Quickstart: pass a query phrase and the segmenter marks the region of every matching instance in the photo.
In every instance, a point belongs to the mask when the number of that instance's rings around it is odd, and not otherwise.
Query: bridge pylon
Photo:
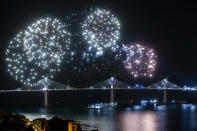
[[[44,107],[48,107],[49,106],[48,103],[48,90],[45,90],[44,93]]]
[[[114,88],[113,84],[111,84],[110,97],[110,105],[113,106],[114,106],[114,89],[112,88]]]
[[[48,107],[49,106],[48,101],[48,78],[46,76],[44,79],[44,89],[43,87],[44,93],[44,107]]]
[[[163,90],[163,104],[167,104],[167,88],[165,83]]]

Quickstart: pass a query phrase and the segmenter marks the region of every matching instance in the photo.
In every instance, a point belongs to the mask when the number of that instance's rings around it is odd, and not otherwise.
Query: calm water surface
[[[168,106],[158,106],[153,110],[145,110],[140,107],[142,106],[136,106],[129,108],[118,109],[114,108],[101,110],[90,110],[86,109],[66,108],[33,108],[9,109],[5,109],[13,113],[18,113],[24,115],[31,120],[42,117],[43,118],[50,119],[55,116],[65,119],[72,119],[78,121],[82,124],[86,124],[94,127],[98,127],[100,131],[197,131],[197,105],[188,104]]]

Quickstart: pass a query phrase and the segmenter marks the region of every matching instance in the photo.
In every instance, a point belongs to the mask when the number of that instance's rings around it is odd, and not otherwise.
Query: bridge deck
[[[165,89],[159,88],[161,89],[151,88],[113,88],[113,90],[173,90],[186,91],[197,91],[197,89],[187,90],[180,88],[181,89],[175,88]],[[94,89],[90,88],[69,88],[65,89],[48,89],[48,91],[73,91],[88,90],[112,90],[111,88],[92,88]],[[28,89],[30,90],[0,90],[0,92],[42,92],[45,90],[32,90]]]

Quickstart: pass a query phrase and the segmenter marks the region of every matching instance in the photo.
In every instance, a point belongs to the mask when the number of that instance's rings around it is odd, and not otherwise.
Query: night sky
[[[90,78],[89,72],[78,73],[74,71],[66,65],[62,65],[62,72],[58,73],[56,79],[57,81],[66,84],[69,79],[71,85],[75,87],[86,87],[106,79],[114,75],[117,79],[131,84],[140,83],[147,85],[162,79],[167,76],[168,76],[170,80],[180,85],[188,84],[189,85],[197,85],[197,43],[197,4],[184,1],[173,2],[169,1],[159,2],[161,1],[151,1],[147,0],[141,1],[132,1],[128,2],[123,0],[119,1],[96,0],[98,1],[91,0],[87,1],[83,0],[79,1],[74,0],[70,1],[64,0],[66,1],[57,1],[53,2],[45,1],[35,1],[31,2],[23,1],[19,1],[1,2],[0,5],[1,18],[0,31],[0,59],[1,63],[0,68],[0,78],[1,84],[0,89],[14,89],[20,86],[20,84],[10,77],[6,69],[5,56],[5,49],[8,43],[13,37],[17,33],[22,30],[30,23],[38,18],[50,16],[59,18],[60,20],[64,21],[66,16],[72,13],[85,10],[96,7],[103,7],[112,11],[119,18],[121,25],[121,35],[120,42],[125,43],[129,43],[135,41],[143,41],[154,49],[158,57],[158,64],[153,79],[134,79],[125,71],[119,70],[121,67],[120,63],[113,65],[105,65],[110,69],[108,74],[100,72],[100,73],[93,71]]]

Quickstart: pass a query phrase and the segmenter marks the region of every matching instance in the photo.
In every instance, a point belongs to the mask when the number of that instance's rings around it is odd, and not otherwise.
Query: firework
[[[69,30],[71,31],[72,37],[72,43],[71,47],[70,47],[73,52],[72,59],[70,64],[73,68],[75,70],[78,72],[85,72],[87,75],[87,70],[90,74],[90,72],[107,72],[106,64],[108,66],[113,63],[120,58],[122,52],[121,50],[121,46],[117,44],[117,39],[111,35],[115,33],[113,32],[117,27],[119,32],[119,24],[117,26],[115,22],[116,19],[118,24],[118,19],[114,17],[109,11],[98,9],[89,9],[91,10],[85,10],[75,13],[72,14],[66,17],[66,21],[69,23],[73,23],[69,25]],[[102,26],[102,23],[103,27],[102,31],[107,33],[102,33],[109,36],[109,37],[104,37],[102,38],[98,36],[98,38],[94,40],[98,42],[97,46],[93,45],[95,41],[92,41],[91,45],[89,42],[88,44],[88,39],[84,39],[85,37],[84,30],[86,29],[93,30],[87,26],[92,26],[92,22],[88,24],[90,25],[85,26],[85,22],[87,24],[89,15],[93,15],[95,14],[97,10],[100,10],[104,12],[102,17],[105,17],[103,21],[97,24],[98,26]],[[105,26],[104,22],[111,21],[112,18],[114,23],[115,24],[107,25],[106,26],[111,29],[115,25],[114,30],[109,30],[112,33],[106,31],[104,26]],[[104,43],[103,42],[103,46],[99,41],[105,41],[104,39],[108,40],[110,36],[110,35],[113,40],[114,38],[114,44],[113,42],[112,44],[111,39]],[[111,45],[104,47],[104,44],[108,44],[109,41]],[[108,17],[112,17],[111,18],[107,18],[105,13],[108,12]],[[94,30],[95,34],[99,33],[99,29],[98,31]],[[94,12],[94,14],[90,13],[88,12]],[[88,16],[84,19],[84,16]],[[117,34],[119,38],[119,33]],[[101,28],[100,31],[101,33]]]
[[[63,24],[57,19],[45,18],[47,19],[40,19],[32,24],[24,31],[25,35],[24,40],[23,38],[24,44],[24,48],[27,55],[29,61],[34,63],[38,66],[39,66],[43,69],[45,69],[53,67],[59,67],[64,57],[65,53],[69,51],[70,49],[70,34],[66,29],[65,25]]]
[[[8,71],[12,77],[13,77],[18,81],[24,85],[33,86],[33,84],[37,79],[38,81],[38,74],[35,70],[32,64],[27,61],[27,58],[23,49],[23,42],[22,40],[25,35],[21,32],[17,34],[17,35],[13,40],[9,42],[8,47],[6,51],[6,59],[8,70]]]
[[[66,53],[70,54],[69,53],[70,35],[65,29],[63,24],[56,19],[45,18],[47,19],[41,19],[34,23],[30,26],[24,31],[19,33],[9,42],[8,47],[6,51],[6,60],[8,68],[8,72],[9,72],[11,76],[21,83],[26,86],[37,86],[37,81],[47,76],[50,78],[54,77],[55,73],[60,71],[60,65]]]
[[[152,77],[153,75],[154,70],[155,72],[155,67],[157,62],[156,61],[157,56],[155,55],[154,50],[145,46],[141,45],[137,43],[133,44],[131,44],[131,45],[127,47],[127,46],[124,47],[126,54],[126,58],[123,62],[124,65],[127,70],[129,70],[133,77],[134,76],[135,78],[140,77]]]
[[[96,57],[103,56],[105,48],[106,49],[110,49],[110,50],[115,52],[119,47],[117,44],[117,40],[119,40],[120,34],[120,25],[119,20],[109,11],[104,9],[100,9],[98,8],[94,10],[91,10],[91,12],[86,18],[82,24],[82,34],[89,46],[88,48],[88,52],[93,52],[93,55]]]

